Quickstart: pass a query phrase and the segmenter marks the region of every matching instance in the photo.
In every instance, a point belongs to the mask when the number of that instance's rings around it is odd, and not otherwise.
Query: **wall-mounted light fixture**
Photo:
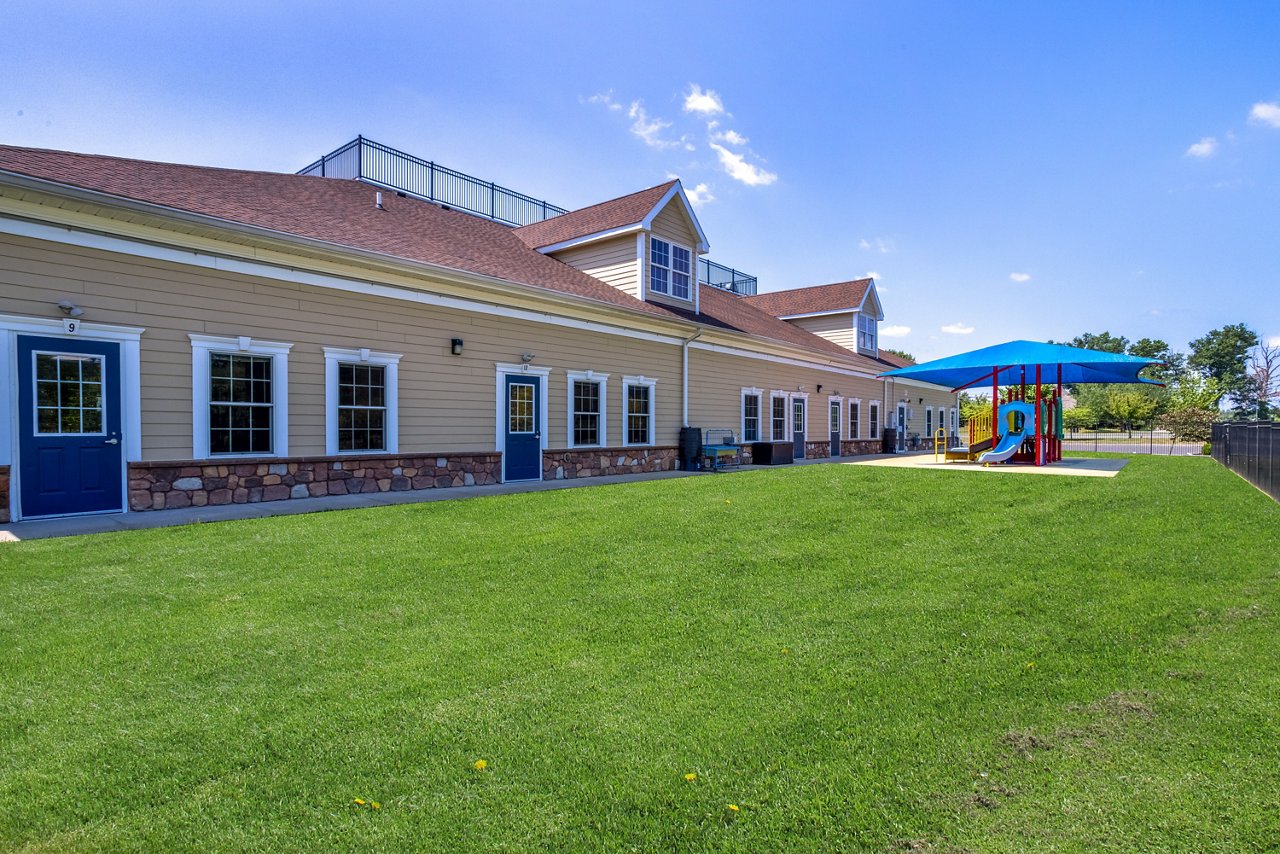
[[[918,398],[918,404],[923,404],[923,398],[922,397]]]
[[[530,352],[526,352],[521,354],[521,361],[525,363],[529,363],[533,361],[536,357],[534,353]]]
[[[823,387],[824,386],[820,383],[816,385],[816,391],[817,393],[821,393]]]
[[[464,341],[460,338],[451,338],[451,353],[456,356],[461,355],[463,351]]]
[[[84,313],[83,309],[77,306],[70,301],[65,299],[58,302],[57,306],[65,316],[74,318],[79,317]]]

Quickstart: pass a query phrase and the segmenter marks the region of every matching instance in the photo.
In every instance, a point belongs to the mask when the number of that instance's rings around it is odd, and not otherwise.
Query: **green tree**
[[[901,350],[890,348],[881,348],[883,352],[887,352],[907,361],[913,363],[917,362],[916,361],[915,357],[911,354]]]
[[[1100,333],[1084,333],[1073,338],[1068,344],[1074,347],[1122,354],[1126,352],[1129,343],[1128,339],[1122,336],[1113,336],[1108,330]]]
[[[1221,384],[1215,379],[1192,372],[1188,372],[1169,388],[1169,411],[1185,409],[1217,410],[1218,403],[1224,393]]]
[[[967,392],[961,392],[959,407],[962,421],[967,422],[976,416],[989,415],[991,411],[991,404],[989,395],[971,395]]]
[[[1080,429],[1090,428],[1096,425],[1097,418],[1093,411],[1086,407],[1077,406],[1063,411],[1063,423],[1064,429],[1074,432]]]
[[[1118,425],[1129,431],[1137,426],[1149,424],[1159,407],[1157,399],[1138,390],[1124,390],[1125,386],[1112,386],[1107,397],[1107,409]]]
[[[1189,406],[1172,409],[1156,418],[1156,425],[1161,429],[1167,430],[1172,434],[1174,441],[1183,440],[1203,443],[1210,441],[1213,422],[1218,420],[1220,413],[1216,408],[1209,408]]]
[[[1189,367],[1218,382],[1229,400],[1240,414],[1249,406],[1252,397],[1247,365],[1249,351],[1259,344],[1258,335],[1243,322],[1212,330],[1203,337],[1190,342],[1191,354],[1187,361]]]
[[[1141,377],[1164,383],[1168,385],[1176,381],[1186,370],[1186,355],[1173,352],[1168,344],[1160,339],[1142,338],[1130,345],[1127,351],[1129,355],[1159,360],[1164,364],[1151,366],[1142,370]]]

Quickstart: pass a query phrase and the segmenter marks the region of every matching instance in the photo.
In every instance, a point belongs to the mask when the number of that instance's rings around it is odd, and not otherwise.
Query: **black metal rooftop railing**
[[[360,180],[510,225],[519,226],[541,221],[568,212],[563,208],[394,149],[363,137],[358,137],[302,169],[298,174]]]
[[[733,268],[722,265],[705,258],[699,258],[699,279],[706,284],[744,296],[752,296],[757,294],[757,278],[744,273]]]
[[[300,170],[297,174],[359,180],[513,226],[527,225],[567,213],[566,209],[414,156],[363,137],[358,137]],[[739,295],[756,295],[757,278],[701,257],[698,261],[699,281]]]

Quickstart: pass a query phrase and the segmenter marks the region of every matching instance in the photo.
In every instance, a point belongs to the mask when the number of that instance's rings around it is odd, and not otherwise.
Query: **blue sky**
[[[1087,330],[1165,339],[1178,348],[1212,328],[1239,321],[1280,340],[1280,2],[1045,3],[629,4],[218,3],[208,4],[9,2],[0,47],[0,142],[220,166],[294,171],[358,133],[569,208],[588,204],[678,177],[696,194],[713,259],[759,275],[762,291],[837,281],[875,272],[886,310],[881,343],[931,358],[1014,338],[1063,339]]]

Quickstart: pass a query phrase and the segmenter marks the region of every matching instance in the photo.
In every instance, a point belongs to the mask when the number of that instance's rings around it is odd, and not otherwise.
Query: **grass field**
[[[34,851],[116,849],[178,850],[1209,851],[1266,850],[1280,842],[1280,506],[1208,459],[1135,458],[1117,478],[1002,477],[850,466],[821,466],[0,545],[0,848]]]

